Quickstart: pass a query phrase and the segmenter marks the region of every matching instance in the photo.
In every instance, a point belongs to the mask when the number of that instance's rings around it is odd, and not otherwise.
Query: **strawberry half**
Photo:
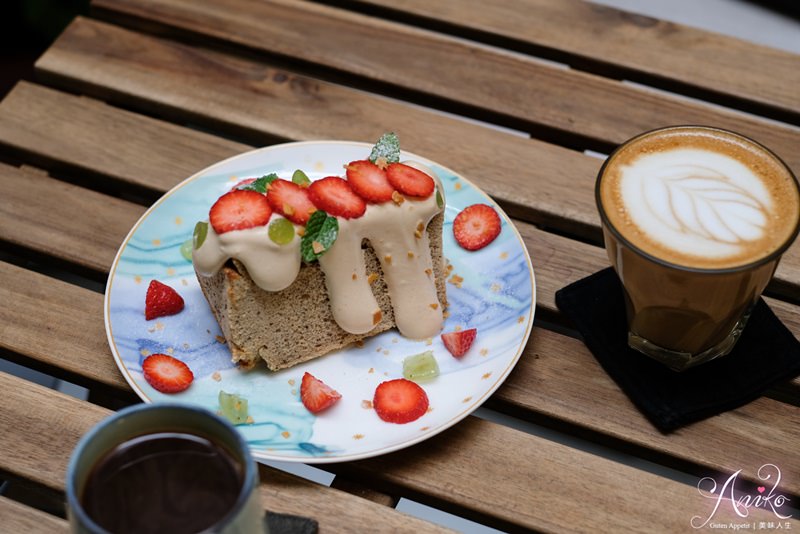
[[[282,179],[276,179],[269,184],[267,196],[267,200],[271,208],[296,224],[305,225],[308,221],[312,213],[318,208],[311,202],[307,189],[299,186],[298,184]]]
[[[145,380],[156,390],[163,393],[177,393],[186,390],[191,384],[193,380],[193,374],[189,367],[183,362],[169,355],[159,353],[148,356],[142,363],[142,369]]]
[[[264,225],[269,221],[272,211],[266,197],[262,194],[252,190],[235,190],[222,195],[211,208],[209,215],[209,221],[214,230],[218,234],[236,230],[241,230]]]
[[[304,405],[310,412],[315,414],[324,411],[341,399],[341,395],[336,391],[309,373],[305,372],[302,379],[300,391],[301,400]]]
[[[426,413],[429,406],[429,400],[424,390],[415,382],[403,378],[382,382],[376,389],[373,400],[373,406],[377,414],[383,421],[400,424],[408,423],[416,420]]]
[[[243,186],[251,184],[255,182],[256,178],[247,178],[240,181],[234,185],[231,189],[231,191],[236,190]]]
[[[501,233],[501,221],[499,216],[493,208],[484,204],[474,204],[461,211],[456,217],[453,223],[453,230],[455,239],[462,248],[472,251],[480,249],[488,245]]]
[[[427,198],[433,193],[435,186],[434,180],[427,174],[413,167],[400,163],[392,163],[387,167],[386,172],[387,178],[390,184],[400,192],[409,196],[423,198]]]
[[[156,280],[151,280],[146,294],[145,309],[145,316],[146,320],[151,320],[159,317],[177,314],[184,309],[184,300],[173,288]]]
[[[369,202],[378,203],[382,203],[391,200],[395,189],[389,182],[385,171],[373,163],[367,160],[360,160],[349,163],[346,167],[347,180],[353,190],[360,196]]]
[[[477,335],[477,330],[473,328],[470,329],[442,334],[441,338],[446,348],[454,357],[459,358],[463,356],[469,349],[472,345]]]
[[[338,216],[348,219],[357,218],[363,215],[366,209],[366,202],[353,191],[347,181],[338,177],[331,176],[312,182],[308,189],[309,196],[315,206],[333,216]]]

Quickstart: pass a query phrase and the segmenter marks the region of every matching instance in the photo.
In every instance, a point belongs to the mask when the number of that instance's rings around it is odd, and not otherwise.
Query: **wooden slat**
[[[5,408],[0,415],[0,450],[5,451],[0,457],[0,471],[59,492],[63,492],[69,454],[83,434],[112,412],[105,409],[73,398],[9,375],[0,372],[0,397]],[[312,483],[265,466],[261,466],[263,500],[265,508],[276,512],[300,514],[313,517],[325,532],[348,532],[377,528],[384,531],[399,529],[403,531],[444,532],[441,528],[386,507],[349,494]]]
[[[372,460],[351,464],[353,470],[366,477],[383,480],[504,523],[549,531],[586,530],[599,524],[611,529],[641,530],[656,523],[671,531],[686,525],[689,510],[709,514],[711,502],[700,502],[694,488],[476,418],[469,419],[418,447]],[[0,470],[62,492],[68,455],[81,435],[111,412],[0,372],[0,399],[6,408],[0,415],[0,449],[8,452],[0,457]],[[289,510],[313,516],[328,530],[347,532],[376,529],[431,530],[425,523],[358,497],[303,481],[283,474],[265,479],[265,506],[275,511]],[[53,428],[59,429],[58,440],[52,439]],[[665,509],[661,502],[669,502],[672,506]],[[768,516],[757,512],[756,517]]]
[[[66,520],[53,516],[49,514],[0,496],[0,531],[8,533],[42,534],[69,533],[69,526]]]
[[[445,25],[460,34],[472,35],[477,31],[490,42],[503,38],[518,48],[526,49],[580,68],[670,86],[677,83],[692,90],[697,89],[759,104],[796,119],[800,111],[800,56],[791,53],[724,35],[580,0],[510,0],[488,3],[481,0],[358,0],[357,4],[382,8],[383,12],[411,15],[422,24]]]
[[[405,147],[458,170],[510,208],[512,214],[550,226],[599,237],[599,221],[594,200],[594,180],[601,161],[568,150],[438,114],[247,61],[146,36],[86,19],[77,19],[37,64],[45,72],[67,78],[83,89],[128,103],[139,101],[141,106],[155,104],[235,128],[243,127],[295,140],[327,138],[372,141],[388,128],[399,132]],[[47,150],[48,143],[39,143],[38,147],[14,134],[17,125],[36,108],[28,94],[41,91],[22,84],[0,107],[0,128],[7,133],[5,142],[41,152]],[[792,298],[800,298],[800,243],[796,243],[786,253],[776,275],[777,290]],[[170,136],[153,137],[154,142],[170,144]],[[80,144],[87,136],[76,131],[73,138]],[[136,60],[126,51],[137,50]],[[2,113],[7,104],[10,113]]]
[[[789,453],[800,439],[800,409],[763,397],[743,407],[692,425],[667,436],[660,434],[639,412],[604,372],[581,342],[540,328],[535,328],[530,341],[516,369],[496,395],[498,399],[533,413],[627,441],[686,462],[723,472],[754,465],[766,458],[779,462],[784,471],[787,490],[800,495],[800,457]],[[38,316],[38,323],[14,320],[12,312],[0,312],[0,342],[5,347],[56,368],[127,391],[127,385],[117,369],[102,334],[101,295],[0,262],[0,288],[18,288],[18,290],[0,289],[0,299],[21,317]],[[780,315],[797,315],[793,307],[783,310],[770,303]],[[49,324],[50,335],[42,338],[40,324]],[[796,318],[791,327],[800,332]]]
[[[543,64],[535,59],[428,31],[313,3],[293,0],[273,0],[255,3],[244,0],[223,0],[203,5],[189,0],[94,0],[97,7],[217,39],[338,69],[410,90],[433,95],[533,125],[540,125],[606,146],[615,145],[643,131],[671,124],[709,124],[734,130],[750,136],[771,147],[799,171],[800,157],[794,148],[800,141],[800,128],[776,124],[724,109],[627,85],[603,77]]]

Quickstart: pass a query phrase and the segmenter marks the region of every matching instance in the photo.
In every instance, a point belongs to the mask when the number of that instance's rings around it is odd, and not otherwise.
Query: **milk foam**
[[[765,237],[773,202],[769,191],[760,178],[748,167],[730,156],[696,148],[676,148],[669,150],[643,154],[619,168],[619,192],[630,223],[661,245],[680,253],[709,258],[722,258],[742,254],[748,245]]]

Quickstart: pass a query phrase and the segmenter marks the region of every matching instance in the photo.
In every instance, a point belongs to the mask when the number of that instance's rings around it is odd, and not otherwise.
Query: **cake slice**
[[[410,162],[402,164],[380,155],[375,162],[364,160],[348,164],[348,180],[332,177],[294,187],[273,175],[222,196],[210,211],[210,224],[198,223],[193,260],[199,284],[221,328],[235,363],[246,369],[263,359],[272,371],[302,363],[396,327],[406,336],[419,339],[431,338],[440,331],[447,302],[445,287],[446,273],[442,251],[443,195],[441,184],[430,169]],[[241,191],[255,191],[258,195],[237,193]]]

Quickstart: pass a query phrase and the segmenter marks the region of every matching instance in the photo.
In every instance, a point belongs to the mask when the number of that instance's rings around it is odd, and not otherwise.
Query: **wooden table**
[[[284,0],[94,0],[90,17],[78,17],[36,64],[36,82],[21,81],[0,104],[0,241],[0,345],[3,357],[91,389],[88,403],[3,373],[0,377],[0,477],[10,480],[18,500],[0,496],[0,532],[62,532],[64,477],[68,456],[80,436],[114,409],[137,401],[117,369],[107,345],[102,316],[103,284],[118,246],[149,204],[179,181],[214,162],[254,147],[290,140],[341,139],[373,141],[388,128],[399,132],[405,147],[459,171],[488,192],[513,216],[534,261],[538,286],[537,323],[524,354],[506,383],[487,403],[489,418],[472,416],[427,442],[386,456],[324,467],[336,475],[330,488],[269,468],[262,468],[264,506],[274,511],[314,515],[324,531],[437,531],[441,528],[392,509],[402,496],[502,530],[691,532],[690,518],[710,515],[714,503],[698,495],[697,482],[706,475],[721,483],[741,468],[740,481],[757,482],[757,468],[771,462],[781,469],[780,491],[800,503],[800,379],[781,385],[747,405],[664,436],[649,423],[603,371],[554,306],[554,291],[607,265],[593,198],[593,183],[602,160],[583,151],[607,152],[633,134],[667,124],[701,123],[730,128],[761,140],[800,172],[800,57],[695,29],[574,0],[420,0],[307,2]],[[769,303],[791,330],[800,333],[800,244],[789,249],[769,290]],[[770,510],[751,510],[749,518],[736,517],[727,505],[713,519],[720,523],[771,522],[785,526]]]

